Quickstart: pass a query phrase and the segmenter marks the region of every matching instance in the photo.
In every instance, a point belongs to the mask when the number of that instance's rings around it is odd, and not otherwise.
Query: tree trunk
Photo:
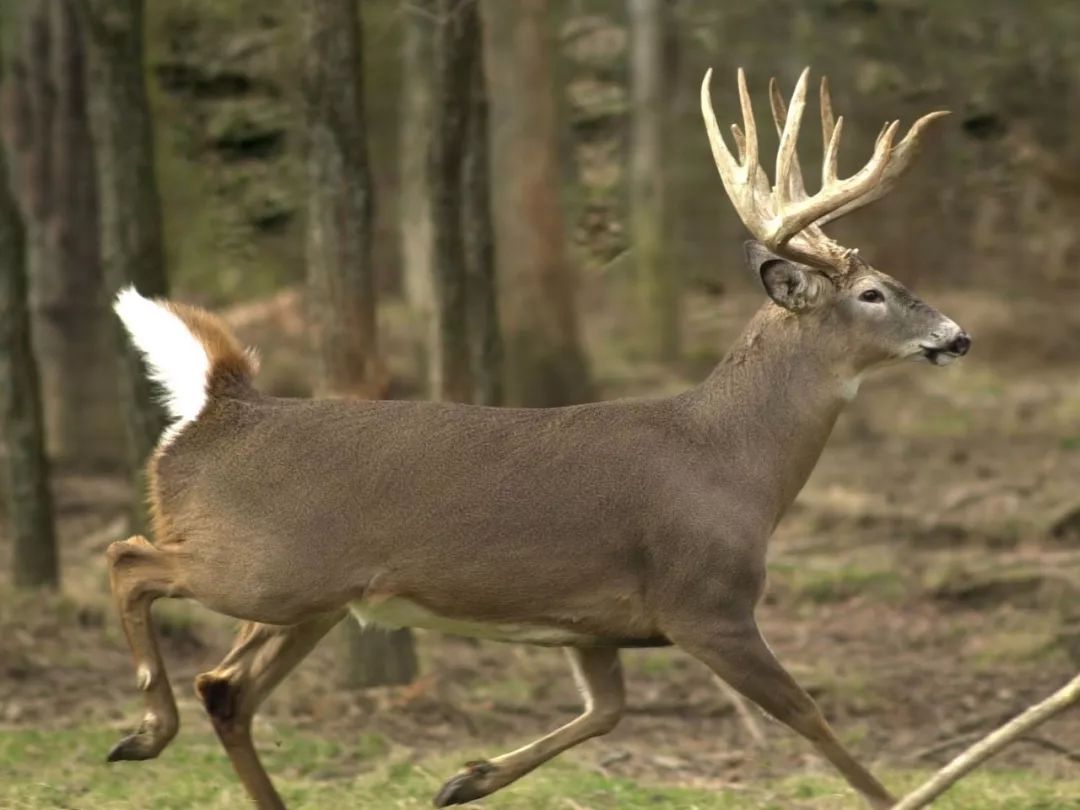
[[[403,285],[415,331],[420,337],[416,347],[420,377],[433,395],[431,355],[438,338],[438,325],[434,316],[434,290],[432,200],[429,191],[428,165],[432,127],[432,66],[436,20],[435,0],[416,0],[402,5],[404,28],[399,161],[400,184],[399,213]]]
[[[10,193],[4,152],[0,147],[0,428],[6,448],[7,508],[13,545],[13,583],[19,587],[58,586],[59,566],[42,426],[37,368],[32,349],[28,308],[24,229],[14,201]]]
[[[377,356],[374,270],[371,259],[373,191],[367,159],[367,143],[363,108],[362,47],[361,27],[353,0],[311,0],[303,5],[305,122],[308,195],[306,238],[310,320],[316,327],[314,336],[319,360],[318,390],[321,395],[338,396],[358,395],[379,396],[385,385],[385,375]],[[356,687],[409,682],[416,674],[416,659],[410,631],[361,630],[351,621],[345,625],[348,638],[347,684]]]
[[[470,46],[477,50],[472,70],[467,140],[463,175],[464,191],[463,230],[465,242],[465,262],[467,273],[471,365],[473,382],[473,403],[492,406],[501,405],[503,400],[503,351],[497,304],[495,246],[490,199],[488,108],[481,41],[482,31],[479,23],[476,30],[477,40]]]
[[[11,158],[12,187],[26,224],[33,340],[40,363],[43,412],[49,455],[64,466],[96,467],[123,459],[120,421],[116,405],[118,383],[108,309],[104,295],[98,247],[98,216],[92,152],[86,112],[83,48],[74,11],[68,0],[29,0],[9,22],[14,34],[0,119]]]
[[[630,188],[631,226],[637,277],[636,281],[646,350],[654,358],[671,362],[678,358],[680,344],[679,323],[679,274],[668,260],[665,206],[665,126],[669,117],[665,114],[670,84],[666,79],[668,60],[663,56],[669,10],[667,0],[631,0],[629,5],[631,28],[631,98],[632,122]]]
[[[124,286],[133,284],[142,295],[161,297],[167,296],[162,237],[162,211],[155,174],[153,133],[143,73],[143,0],[77,0],[88,68],[87,96],[96,172],[101,230],[100,241],[105,286],[110,299]],[[136,531],[146,527],[145,466],[166,422],[143,367],[142,361],[116,322],[114,329],[122,357],[120,395],[127,430],[129,464],[134,486],[132,517]]]
[[[586,363],[579,341],[575,303],[577,278],[566,256],[563,214],[560,203],[555,106],[550,65],[547,6],[544,0],[483,0],[482,7],[485,24],[484,55],[492,117],[492,193],[501,312],[505,337],[507,398],[512,404],[539,406],[561,405],[588,399],[591,393]]]
[[[417,677],[418,664],[412,632],[408,629],[391,630],[375,626],[362,627],[349,617],[342,625],[346,651],[346,660],[343,678],[346,686],[352,688],[365,688],[377,686],[409,684]]]
[[[467,144],[473,65],[479,40],[479,17],[474,0],[437,0],[438,25],[434,52],[432,120],[428,169],[430,181],[434,246],[434,284],[438,335],[432,360],[432,392],[441,400],[465,402],[472,400],[472,388],[468,325],[466,252],[463,234],[463,173]]]
[[[359,23],[352,0],[318,0],[304,5],[305,36],[304,93],[306,102],[308,207],[306,244],[310,310],[319,364],[318,388],[323,395],[378,396],[382,375],[377,356],[374,268],[370,259],[374,205],[363,116],[361,44]]]

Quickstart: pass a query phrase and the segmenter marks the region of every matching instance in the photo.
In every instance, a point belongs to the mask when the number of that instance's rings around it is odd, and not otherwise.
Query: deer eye
[[[860,293],[858,297],[860,301],[870,303],[881,303],[884,299],[883,294],[877,289],[871,288]]]

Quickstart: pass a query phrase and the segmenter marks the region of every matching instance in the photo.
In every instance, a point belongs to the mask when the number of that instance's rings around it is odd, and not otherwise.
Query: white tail
[[[133,286],[127,286],[117,295],[114,308],[135,345],[145,358],[148,365],[151,379],[161,385],[165,392],[164,402],[169,413],[176,421],[170,427],[171,432],[196,419],[207,402],[207,386],[210,369],[210,359],[203,344],[180,317],[165,304],[140,295]]]

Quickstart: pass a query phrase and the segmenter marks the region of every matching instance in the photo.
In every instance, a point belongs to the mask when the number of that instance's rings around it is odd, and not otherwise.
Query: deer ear
[[[744,246],[747,263],[752,271],[756,274],[770,298],[778,305],[793,312],[802,312],[812,309],[822,301],[825,290],[825,282],[821,274],[809,267],[789,260],[774,254],[758,241],[747,241]]]

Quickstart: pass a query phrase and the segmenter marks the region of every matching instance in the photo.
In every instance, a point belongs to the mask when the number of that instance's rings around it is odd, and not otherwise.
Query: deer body
[[[172,438],[154,460],[156,502],[162,518],[157,544],[192,560],[183,582],[206,607],[238,618],[286,626],[347,603],[360,617],[392,626],[408,625],[531,643],[651,645],[665,642],[664,613],[694,579],[705,574],[723,606],[722,593],[760,590],[764,573],[764,541],[813,468],[845,399],[845,375],[776,332],[798,325],[768,304],[738,345],[758,344],[758,352],[735,351],[703,385],[675,398],[615,401],[552,409],[500,409],[447,403],[277,399],[241,389],[229,398],[212,398],[197,419]]]
[[[110,578],[148,708],[141,727],[112,750],[110,760],[155,757],[178,731],[177,709],[150,624],[150,604],[162,595],[188,598],[246,622],[222,665],[196,679],[196,688],[241,780],[259,808],[283,808],[251,741],[251,720],[260,702],[329,630],[350,611],[363,621],[565,647],[587,707],[581,716],[528,746],[467,768],[446,783],[435,799],[438,806],[471,801],[503,787],[572,745],[613,728],[624,702],[619,648],[675,644],[700,659],[738,690],[812,742],[876,809],[891,805],[890,793],[844,750],[809,696],[787,674],[760,635],[753,614],[764,587],[767,538],[812,471],[837,417],[867,370],[888,362],[917,357],[940,365],[966,352],[969,341],[957,325],[823,235],[817,223],[838,206],[855,207],[887,173],[889,158],[905,163],[912,151],[911,135],[892,150],[892,126],[875,149],[876,169],[839,182],[828,174],[824,191],[806,200],[789,154],[777,180],[797,199],[794,228],[779,194],[761,226],[758,194],[728,190],[752,232],[772,242],[747,244],[747,259],[770,298],[708,380],[681,395],[545,409],[500,409],[441,403],[274,399],[253,387],[254,363],[220,321],[202,310],[122,292],[116,309],[166,392],[176,423],[164,436],[149,466],[155,543],[139,536],[109,546]],[[713,148],[726,186],[758,177],[752,115],[738,140],[749,171]],[[801,111],[805,74],[793,99],[792,116]]]
[[[544,411],[487,409],[436,403],[275,400],[259,398],[212,403],[206,418],[189,428],[191,444],[208,434],[200,450],[189,451],[188,434],[181,434],[156,463],[162,503],[178,542],[211,563],[207,582],[191,581],[201,594],[210,594],[216,581],[221,593],[199,599],[209,607],[245,619],[289,625],[330,607],[351,604],[374,618],[382,602],[405,600],[452,620],[537,626],[574,635],[645,637],[656,634],[639,605],[604,606],[593,573],[598,566],[607,572],[614,602],[640,591],[640,577],[625,560],[625,541],[639,530],[633,492],[642,492],[650,472],[624,440],[658,431],[665,409],[641,406],[583,407]],[[236,568],[235,546],[250,548],[251,566],[223,582],[219,571]],[[543,605],[521,583],[535,580],[541,569],[548,593]],[[596,428],[606,419],[617,419],[621,433],[597,440]],[[248,492],[252,469],[270,470],[270,478]],[[225,445],[214,447],[220,421],[229,424]],[[232,538],[226,547],[219,542],[223,529]],[[221,518],[206,522],[207,511]]]

